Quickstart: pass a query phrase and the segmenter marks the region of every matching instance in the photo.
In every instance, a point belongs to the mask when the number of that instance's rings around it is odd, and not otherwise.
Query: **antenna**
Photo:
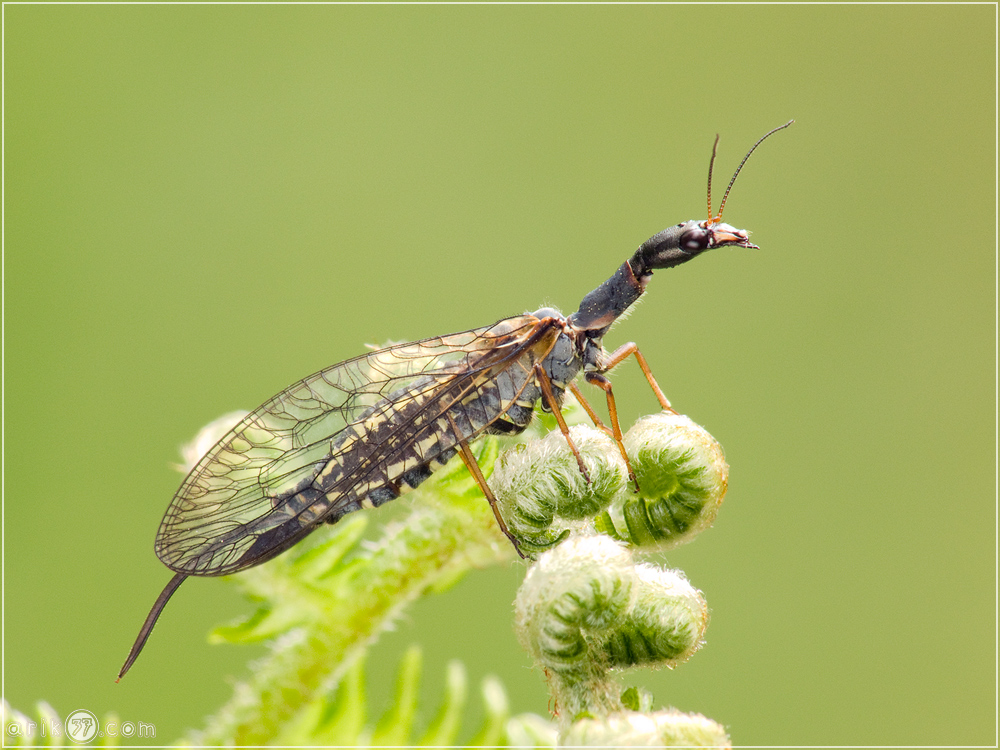
[[[713,214],[712,207],[711,189],[714,163],[716,156],[720,135],[717,133],[714,141],[712,155],[710,161],[708,179],[707,199],[708,207],[708,219],[709,223],[712,223]]]
[[[773,129],[760,138],[748,152],[737,168],[726,190],[720,205],[719,213],[713,219],[711,216],[711,204],[709,201],[710,223],[716,223],[720,222],[726,201],[739,173],[746,162],[757,147],[766,139],[773,134],[788,127],[795,122],[791,120],[786,123]],[[714,162],[715,154],[715,148],[713,148],[712,162]],[[716,146],[718,142],[718,135],[716,141]],[[710,175],[711,173],[711,161],[710,163]]]

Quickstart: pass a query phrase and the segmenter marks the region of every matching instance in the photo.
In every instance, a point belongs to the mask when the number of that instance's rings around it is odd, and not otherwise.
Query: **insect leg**
[[[544,401],[556,419],[561,431],[576,459],[580,470],[588,485],[591,483],[591,479],[578,449],[570,437],[569,429],[562,415],[560,406],[555,397],[552,387],[550,378],[540,363],[535,363],[534,368],[535,376],[541,388]]]
[[[623,443],[623,436],[618,418],[616,404],[613,393],[611,381],[600,373],[592,372],[585,375],[587,381],[604,391],[606,395],[608,411],[612,426],[612,435],[626,464],[630,480],[634,483],[635,492],[639,492],[639,485]]]
[[[464,463],[484,494],[489,503],[500,529],[511,542],[518,554],[523,560],[526,556],[520,549],[518,541],[509,531],[499,511],[496,498],[489,486],[478,464],[467,443],[463,438],[454,420],[449,413],[444,412],[458,441],[459,452]]]
[[[573,394],[576,399],[594,423],[596,427],[612,437],[614,432],[603,423],[577,386],[572,382],[568,384],[568,388]]]
[[[117,683],[125,675],[139,656],[158,618],[172,595],[188,575],[184,573],[177,573],[166,586],[157,599],[147,617],[128,656],[118,675]]]
[[[601,371],[606,372],[620,363],[630,355],[634,354],[642,371],[661,406],[664,410],[675,414],[677,413],[671,406],[669,401],[655,380],[645,359],[634,342],[630,342],[623,345],[609,355],[606,361],[602,364]]]

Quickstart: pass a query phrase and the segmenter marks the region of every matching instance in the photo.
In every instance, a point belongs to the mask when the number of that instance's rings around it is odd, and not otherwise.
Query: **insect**
[[[514,435],[528,427],[538,403],[553,413],[585,476],[587,472],[559,409],[566,389],[572,392],[595,423],[614,436],[626,461],[611,382],[604,374],[633,354],[662,408],[671,407],[634,342],[607,353],[602,339],[616,319],[642,295],[654,270],[675,267],[710,249],[725,246],[754,248],[748,233],[720,221],[730,190],[751,153],[770,135],[791,125],[792,120],[761,137],[740,163],[728,185],[717,214],[712,211],[711,182],[718,141],[716,137],[708,172],[708,220],[679,223],[651,237],[606,281],[583,298],[578,311],[566,317],[551,307],[502,320],[491,326],[384,348],[330,367],[293,384],[244,418],[203,456],[181,485],[165,514],[155,539],[155,553],[175,574],[155,602],[119,674],[120,680],[135,662],[168,600],[187,577],[231,574],[261,564],[288,549],[323,524],[333,524],[349,512],[383,504],[418,486],[457,454],[466,465],[491,505],[499,526],[521,554],[515,538],[509,533],[469,445],[483,434]],[[612,427],[605,427],[573,381],[582,372],[586,381],[604,391]]]

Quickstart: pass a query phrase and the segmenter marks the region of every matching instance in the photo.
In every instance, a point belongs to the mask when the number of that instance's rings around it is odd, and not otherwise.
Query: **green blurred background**
[[[20,710],[46,699],[64,714],[78,707],[157,725],[157,741],[170,742],[225,701],[254,649],[206,644],[208,628],[251,610],[233,585],[214,579],[194,580],[173,600],[139,664],[121,685],[113,679],[150,604],[169,577],[150,549],[158,521],[178,484],[177,447],[222,412],[256,405],[299,377],[363,351],[363,344],[449,333],[550,304],[569,312],[647,237],[674,222],[705,216],[704,183],[713,136],[722,133],[717,185],[759,135],[794,116],[798,123],[760,147],[731,195],[725,220],[752,230],[761,251],[723,250],[656,277],[637,312],[608,336],[608,347],[636,340],[674,403],[722,441],[731,465],[730,493],[714,528],[664,560],[685,570],[713,608],[705,648],[677,671],[629,675],[663,702],[725,723],[737,744],[992,744],[995,740],[995,233],[995,6],[9,6],[5,8],[5,361],[4,692]],[[427,705],[438,699],[446,659],[463,658],[474,683],[495,672],[507,685],[514,711],[547,712],[547,690],[512,635],[510,607],[523,567],[474,572],[450,592],[421,601],[371,653],[373,705],[385,707],[397,658],[412,641],[425,644]],[[614,374],[625,423],[657,406],[633,362]]]

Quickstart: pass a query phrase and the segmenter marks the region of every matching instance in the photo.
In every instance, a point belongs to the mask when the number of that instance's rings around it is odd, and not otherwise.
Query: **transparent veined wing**
[[[156,538],[155,553],[170,569],[191,575],[225,575],[265,561],[296,543],[323,522],[331,522],[385,492],[394,497],[400,485],[416,486],[429,462],[448,460],[459,440],[472,440],[510,407],[532,377],[531,367],[548,353],[558,333],[550,321],[526,315],[503,320],[489,327],[389,347],[334,365],[290,386],[243,419],[201,459],[179,488],[165,515]]]

